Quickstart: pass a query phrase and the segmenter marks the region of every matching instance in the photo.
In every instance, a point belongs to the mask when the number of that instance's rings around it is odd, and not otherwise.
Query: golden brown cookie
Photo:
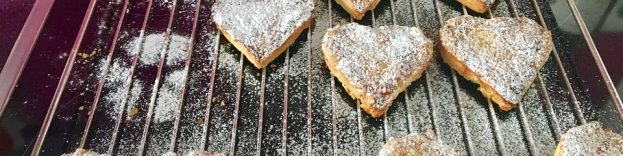
[[[501,109],[506,111],[511,110],[514,106],[520,102],[524,94],[538,74],[539,70],[547,60],[553,48],[551,33],[532,20],[527,18],[514,18],[504,17],[489,19],[485,19],[466,15],[454,18],[447,21],[440,31],[440,40],[442,44],[441,55],[445,62],[458,73],[467,79],[478,84],[483,95],[498,104]]]
[[[309,27],[314,7],[312,0],[217,0],[212,8],[212,17],[218,28],[227,39],[241,52],[246,56],[248,60],[258,68],[262,68],[266,66],[273,60],[287,49],[301,33],[304,29]]]
[[[425,36],[420,29],[412,27],[396,26],[383,26],[376,28],[364,26],[354,23],[338,26],[328,30],[323,39],[322,44],[323,56],[327,65],[331,72],[342,84],[346,90],[351,96],[360,100],[362,109],[374,117],[378,117],[385,113],[392,103],[392,101],[414,81],[419,78],[429,64],[433,54],[433,42]]]

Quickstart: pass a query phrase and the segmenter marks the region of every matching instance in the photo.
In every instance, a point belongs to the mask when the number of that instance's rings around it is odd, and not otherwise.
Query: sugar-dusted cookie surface
[[[555,152],[555,156],[562,156],[585,155],[623,155],[623,137],[616,133],[611,130],[603,128],[599,122],[592,122],[587,124],[576,127],[570,129],[562,136]]]
[[[420,29],[412,27],[396,26],[383,26],[376,28],[361,25],[354,23],[337,26],[328,30],[322,41],[323,57],[332,74],[340,81],[348,93],[353,97],[361,100],[361,108],[374,117],[378,117],[385,113],[390,106],[397,95],[406,89],[414,80],[418,79],[429,64],[433,54],[433,42],[425,36]]]
[[[507,111],[511,109],[520,102],[523,96],[537,75],[539,70],[547,60],[553,48],[551,33],[532,20],[527,18],[516,18],[502,17],[490,19],[485,19],[466,15],[457,17],[447,21],[440,31],[440,38],[442,45],[441,53],[444,60],[448,64],[461,75],[467,79],[480,85],[479,89],[483,94],[486,97],[497,103],[501,109]]]
[[[217,0],[212,8],[212,18],[223,35],[257,67],[262,68],[267,65],[284,51],[291,45],[304,29],[309,27],[313,12],[314,7],[313,0]]]

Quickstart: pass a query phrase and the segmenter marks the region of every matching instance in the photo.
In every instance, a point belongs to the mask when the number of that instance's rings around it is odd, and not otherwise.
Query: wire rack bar
[[[174,151],[176,148],[180,124],[182,110],[185,102],[184,102],[186,91],[188,87],[189,80],[190,74],[189,75],[192,57],[197,30],[200,12],[201,4],[201,0],[196,0],[192,27],[190,39],[187,50],[187,56],[184,69],[186,73],[184,78],[182,88],[181,86],[179,94],[180,98],[180,103],[175,116],[173,131],[173,135],[171,139],[170,149]]]
[[[96,112],[97,108],[102,92],[108,71],[112,62],[113,57],[116,48],[120,33],[127,11],[126,11],[129,5],[129,0],[125,0],[124,3],[123,10],[114,34],[113,41],[111,44],[111,47],[107,56],[105,65],[101,75],[100,75],[96,93],[94,99],[93,103],[89,112],[89,116],[87,120],[87,123],[85,127],[79,144],[79,148],[84,148],[93,120],[95,112]],[[141,30],[141,41],[142,39],[142,32]]]
[[[81,45],[92,16],[97,0],[91,0],[88,7],[77,36],[70,53],[64,69],[60,79],[51,103],[41,128],[40,129],[31,154],[34,155],[38,155],[44,142],[47,135],[47,132],[51,124],[53,118],[58,107],[60,99],[63,94],[67,81],[68,81],[72,71],[78,51]],[[2,116],[2,110],[0,110],[0,116]]]

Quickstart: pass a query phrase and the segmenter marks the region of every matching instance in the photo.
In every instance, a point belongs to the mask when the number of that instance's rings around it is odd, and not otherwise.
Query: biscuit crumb
[[[204,124],[205,123],[205,119],[203,118],[199,118],[195,121],[199,124]]]
[[[134,116],[138,115],[139,111],[139,109],[135,107],[134,107],[130,109],[129,116],[132,117],[136,117]]]

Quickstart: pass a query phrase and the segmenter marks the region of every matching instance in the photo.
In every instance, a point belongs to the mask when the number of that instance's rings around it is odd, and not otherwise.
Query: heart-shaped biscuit
[[[374,117],[378,117],[385,113],[399,93],[405,90],[408,85],[413,81],[419,78],[429,64],[433,54],[433,42],[429,39],[418,28],[399,26],[383,26],[375,28],[359,25],[354,23],[333,27],[327,31],[322,41],[323,56],[327,65],[331,72],[342,84],[348,93],[353,97],[361,100],[361,108]]]
[[[539,70],[547,60],[553,48],[551,33],[532,20],[527,18],[518,18],[502,17],[490,19],[485,19],[466,15],[454,18],[447,21],[440,31],[440,37],[443,47],[441,51],[444,61],[465,78],[474,82],[480,85],[480,90],[484,96],[492,100],[498,104],[502,110],[508,111],[520,102],[525,92],[536,77]]]
[[[336,0],[336,3],[343,7],[354,19],[361,20],[367,11],[372,10],[373,10],[380,1],[381,0]]]
[[[240,51],[246,56],[249,61],[259,68],[263,68],[283,52],[300,34],[305,28],[309,27],[314,7],[312,0],[217,0],[212,9],[212,14],[213,20],[224,36]]]

